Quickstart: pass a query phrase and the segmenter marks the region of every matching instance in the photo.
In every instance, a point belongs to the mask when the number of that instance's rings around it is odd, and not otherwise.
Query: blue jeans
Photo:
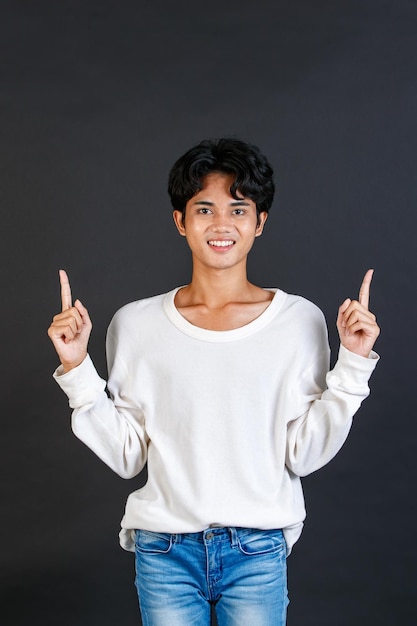
[[[210,626],[211,605],[214,605],[219,626],[285,626],[288,601],[286,575],[286,544],[281,530],[261,530],[238,528],[212,528],[199,533],[173,534],[158,533],[140,530],[136,531],[136,585],[144,626]]]

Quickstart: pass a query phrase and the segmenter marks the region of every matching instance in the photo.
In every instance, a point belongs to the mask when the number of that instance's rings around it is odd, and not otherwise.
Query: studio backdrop
[[[118,547],[118,530],[127,495],[146,480],[146,474],[126,482],[116,476],[71,434],[68,402],[51,377],[58,360],[45,331],[60,307],[58,268],[68,270],[74,294],[88,307],[94,326],[89,350],[101,375],[106,378],[104,346],[106,329],[117,308],[130,301],[164,292],[190,281],[190,258],[185,241],[176,234],[166,189],[169,166],[189,147],[205,137],[235,136],[257,144],[274,165],[277,193],[265,231],[250,254],[249,277],[254,283],[306,296],[325,312],[334,362],[338,347],[335,323],[338,306],[347,297],[355,298],[366,269],[375,267],[370,303],[383,331],[376,347],[382,358],[371,381],[371,395],[355,417],[353,429],[342,451],[328,466],[303,480],[308,512],[304,533],[289,559],[289,626],[414,626],[416,622],[415,459],[416,425],[413,396],[415,384],[416,273],[415,252],[416,206],[417,4],[408,0],[320,1],[229,1],[208,3],[71,0],[2,2],[0,13],[1,79],[0,83],[1,307],[2,402],[1,465],[1,583],[0,622],[6,626],[132,626],[140,624],[135,590],[133,557]]]

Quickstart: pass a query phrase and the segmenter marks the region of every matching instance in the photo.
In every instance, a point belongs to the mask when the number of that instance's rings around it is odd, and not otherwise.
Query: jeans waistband
[[[236,547],[241,539],[246,539],[249,535],[276,533],[283,535],[282,529],[259,529],[240,527],[210,527],[207,529],[199,532],[183,533],[166,533],[154,531],[137,531],[151,534],[166,538],[172,543],[181,543],[186,540],[194,541],[202,544],[226,542],[230,543],[231,547]]]
[[[271,533],[275,534],[278,533],[283,534],[281,529],[273,529],[265,530],[241,527],[211,527],[203,531],[190,533],[167,534],[173,543],[180,543],[185,540],[189,540],[204,544],[215,542],[229,542],[232,548],[238,546],[239,541],[251,535],[266,533],[266,534]]]
[[[214,541],[220,542],[225,541],[230,542],[231,546],[236,546],[238,537],[239,534],[244,533],[245,534],[251,532],[251,529],[230,527],[211,527],[203,531],[191,533],[185,533],[173,534],[172,537],[173,542],[180,543],[185,539],[189,539],[201,543],[213,542]]]

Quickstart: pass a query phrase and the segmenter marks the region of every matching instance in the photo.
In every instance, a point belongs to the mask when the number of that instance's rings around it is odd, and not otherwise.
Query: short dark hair
[[[183,220],[187,202],[202,189],[204,179],[209,173],[218,172],[235,175],[234,182],[229,190],[233,198],[238,199],[238,193],[249,198],[256,203],[257,213],[268,212],[273,200],[275,188],[273,177],[273,171],[267,159],[256,146],[235,138],[205,139],[189,150],[175,162],[169,174],[168,191],[173,208],[182,212]]]

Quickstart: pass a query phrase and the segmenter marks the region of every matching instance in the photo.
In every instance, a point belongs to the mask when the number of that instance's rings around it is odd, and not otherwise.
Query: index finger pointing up
[[[63,270],[59,270],[59,273],[61,288],[62,312],[72,307],[72,301],[71,290],[67,273]]]
[[[370,286],[372,280],[374,269],[369,269],[366,273],[363,280],[359,293],[359,303],[367,309],[369,308],[369,304]]]

